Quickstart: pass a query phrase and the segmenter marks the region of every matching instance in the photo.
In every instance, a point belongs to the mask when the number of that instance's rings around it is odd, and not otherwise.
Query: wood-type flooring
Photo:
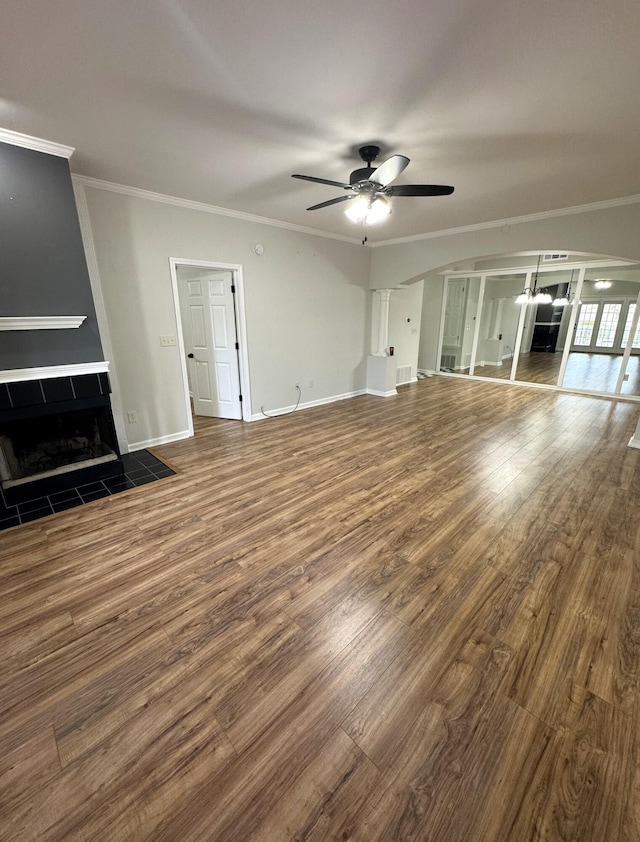
[[[255,423],[199,419],[195,438],[156,449],[178,475],[0,533],[0,840],[35,840],[161,840],[422,842],[637,842],[640,838],[640,451],[626,447],[639,415],[635,404],[459,379],[435,377],[402,388],[394,398],[360,397]]]
[[[622,362],[622,355],[599,353],[571,352],[569,356],[563,384],[564,388],[614,393]],[[515,379],[522,382],[557,385],[563,353],[534,352],[520,355]],[[640,396],[640,357],[635,354],[629,358],[627,370],[628,380],[622,383],[621,395],[626,396]],[[489,365],[475,367],[473,375],[501,379],[510,379],[512,359],[507,358],[501,366]],[[468,374],[468,370],[461,370],[458,374]]]

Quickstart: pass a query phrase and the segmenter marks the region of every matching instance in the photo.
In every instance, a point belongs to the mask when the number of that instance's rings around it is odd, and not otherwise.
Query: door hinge
[[[241,402],[243,401],[243,397],[240,393],[239,397],[239,401]]]
[[[236,288],[235,285],[232,284],[231,287],[231,292],[234,293],[236,292]]]
[[[240,349],[239,343],[237,342],[235,342],[235,349],[238,350]]]

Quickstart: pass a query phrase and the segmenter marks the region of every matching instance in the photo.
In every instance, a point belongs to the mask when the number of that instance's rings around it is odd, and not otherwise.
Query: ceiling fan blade
[[[454,186],[436,185],[396,185],[385,190],[385,195],[392,196],[428,196],[449,195],[454,192]]]
[[[331,186],[340,187],[346,189],[350,189],[351,185],[344,183],[339,182],[320,178],[297,174],[293,174],[291,177],[308,181],[327,185]]]
[[[334,204],[339,203],[350,200],[356,197],[355,192],[350,195],[341,196],[321,203],[308,207],[307,210],[314,210],[326,207]]]
[[[382,163],[371,175],[370,180],[382,186],[390,184],[410,163],[410,159],[402,155],[394,155]]]

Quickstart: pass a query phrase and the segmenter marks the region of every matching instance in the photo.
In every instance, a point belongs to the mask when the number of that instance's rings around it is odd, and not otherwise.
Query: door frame
[[[232,272],[235,289],[235,299],[236,307],[235,314],[238,348],[240,386],[242,397],[241,405],[243,421],[251,421],[251,410],[250,383],[248,361],[248,350],[244,293],[243,268],[241,264],[231,264],[214,261],[170,257],[169,260],[178,350],[179,350],[184,399],[190,437],[194,435],[186,362],[186,351],[182,327],[177,270],[179,266],[195,267],[210,270],[228,270]]]

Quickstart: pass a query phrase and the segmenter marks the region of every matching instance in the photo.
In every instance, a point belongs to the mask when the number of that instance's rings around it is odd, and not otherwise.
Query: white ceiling
[[[332,0],[118,0],[0,0],[0,126],[77,147],[71,163],[73,172],[357,238],[360,232],[338,206],[307,213],[305,207],[341,194],[337,189],[290,179],[294,171],[344,182],[360,162],[355,151],[362,143],[378,141],[386,154],[405,153],[412,162],[396,183],[445,183],[457,187],[451,197],[395,198],[391,218],[368,233],[372,242],[632,195],[640,193],[639,3],[635,0],[371,0],[366,4]]]

